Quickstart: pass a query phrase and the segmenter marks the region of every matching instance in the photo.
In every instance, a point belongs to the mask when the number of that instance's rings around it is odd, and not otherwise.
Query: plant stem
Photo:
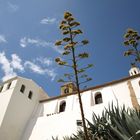
[[[77,90],[79,101],[80,108],[82,120],[84,130],[85,136],[85,140],[89,140],[89,139],[86,126],[84,114],[83,106],[81,97],[80,92],[79,80],[77,70],[77,63],[76,62],[75,49],[73,45],[72,50],[73,63],[73,67],[75,75],[76,84]],[[71,28],[69,28],[70,34],[71,43],[73,43],[73,39],[72,35]]]

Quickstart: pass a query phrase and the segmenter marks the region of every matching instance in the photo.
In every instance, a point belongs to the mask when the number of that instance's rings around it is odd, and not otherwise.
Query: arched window
[[[97,94],[96,92],[95,99],[95,104],[99,104],[103,102],[102,97],[102,95],[99,91]]]
[[[64,112],[66,107],[66,102],[64,101],[63,100],[60,104],[59,108],[59,112]]]
[[[137,73],[134,69],[134,73],[137,74]]]
[[[65,88],[64,91],[65,95],[67,93],[69,93],[69,88]]]

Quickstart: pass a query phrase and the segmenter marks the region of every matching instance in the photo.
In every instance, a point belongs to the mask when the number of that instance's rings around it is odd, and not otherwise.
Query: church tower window
[[[3,86],[0,87],[0,92],[2,92],[3,88]]]
[[[25,89],[25,85],[22,85],[20,91],[20,92],[24,93]]]
[[[102,95],[99,91],[97,94],[96,92],[95,99],[95,104],[98,104],[103,103],[102,96]]]
[[[28,98],[31,99],[32,99],[33,93],[31,90],[28,95]]]
[[[66,107],[66,102],[65,101],[61,101],[59,108],[59,112],[64,112]]]
[[[69,88],[65,88],[67,89],[64,89],[64,93],[69,93]]]
[[[8,90],[10,88],[11,84],[12,83],[8,83],[7,88]]]

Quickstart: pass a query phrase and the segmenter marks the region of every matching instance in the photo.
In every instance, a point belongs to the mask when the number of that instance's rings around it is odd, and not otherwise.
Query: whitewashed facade
[[[69,136],[78,131],[81,125],[81,118],[79,106],[78,97],[74,90],[68,89],[67,85],[62,86],[61,95],[56,97],[50,97],[34,82],[32,80],[20,77],[15,77],[1,84],[0,91],[0,140],[51,140],[52,136],[61,138],[64,136]],[[138,68],[132,68],[129,72],[131,76],[125,78],[101,85],[94,87],[92,87],[86,90],[81,92],[81,94],[85,116],[89,121],[92,121],[92,113],[101,114],[103,109],[108,107],[109,103],[113,103],[115,106],[117,103],[121,106],[124,104],[129,107],[139,108],[140,100],[140,76],[139,72],[140,72]]]

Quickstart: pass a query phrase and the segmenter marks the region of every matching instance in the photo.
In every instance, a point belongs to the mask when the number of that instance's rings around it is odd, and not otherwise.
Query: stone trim
[[[137,99],[134,89],[130,80],[127,82],[127,83],[129,91],[130,91],[130,95],[131,101],[133,108],[138,109],[136,110],[140,110],[140,106]]]

